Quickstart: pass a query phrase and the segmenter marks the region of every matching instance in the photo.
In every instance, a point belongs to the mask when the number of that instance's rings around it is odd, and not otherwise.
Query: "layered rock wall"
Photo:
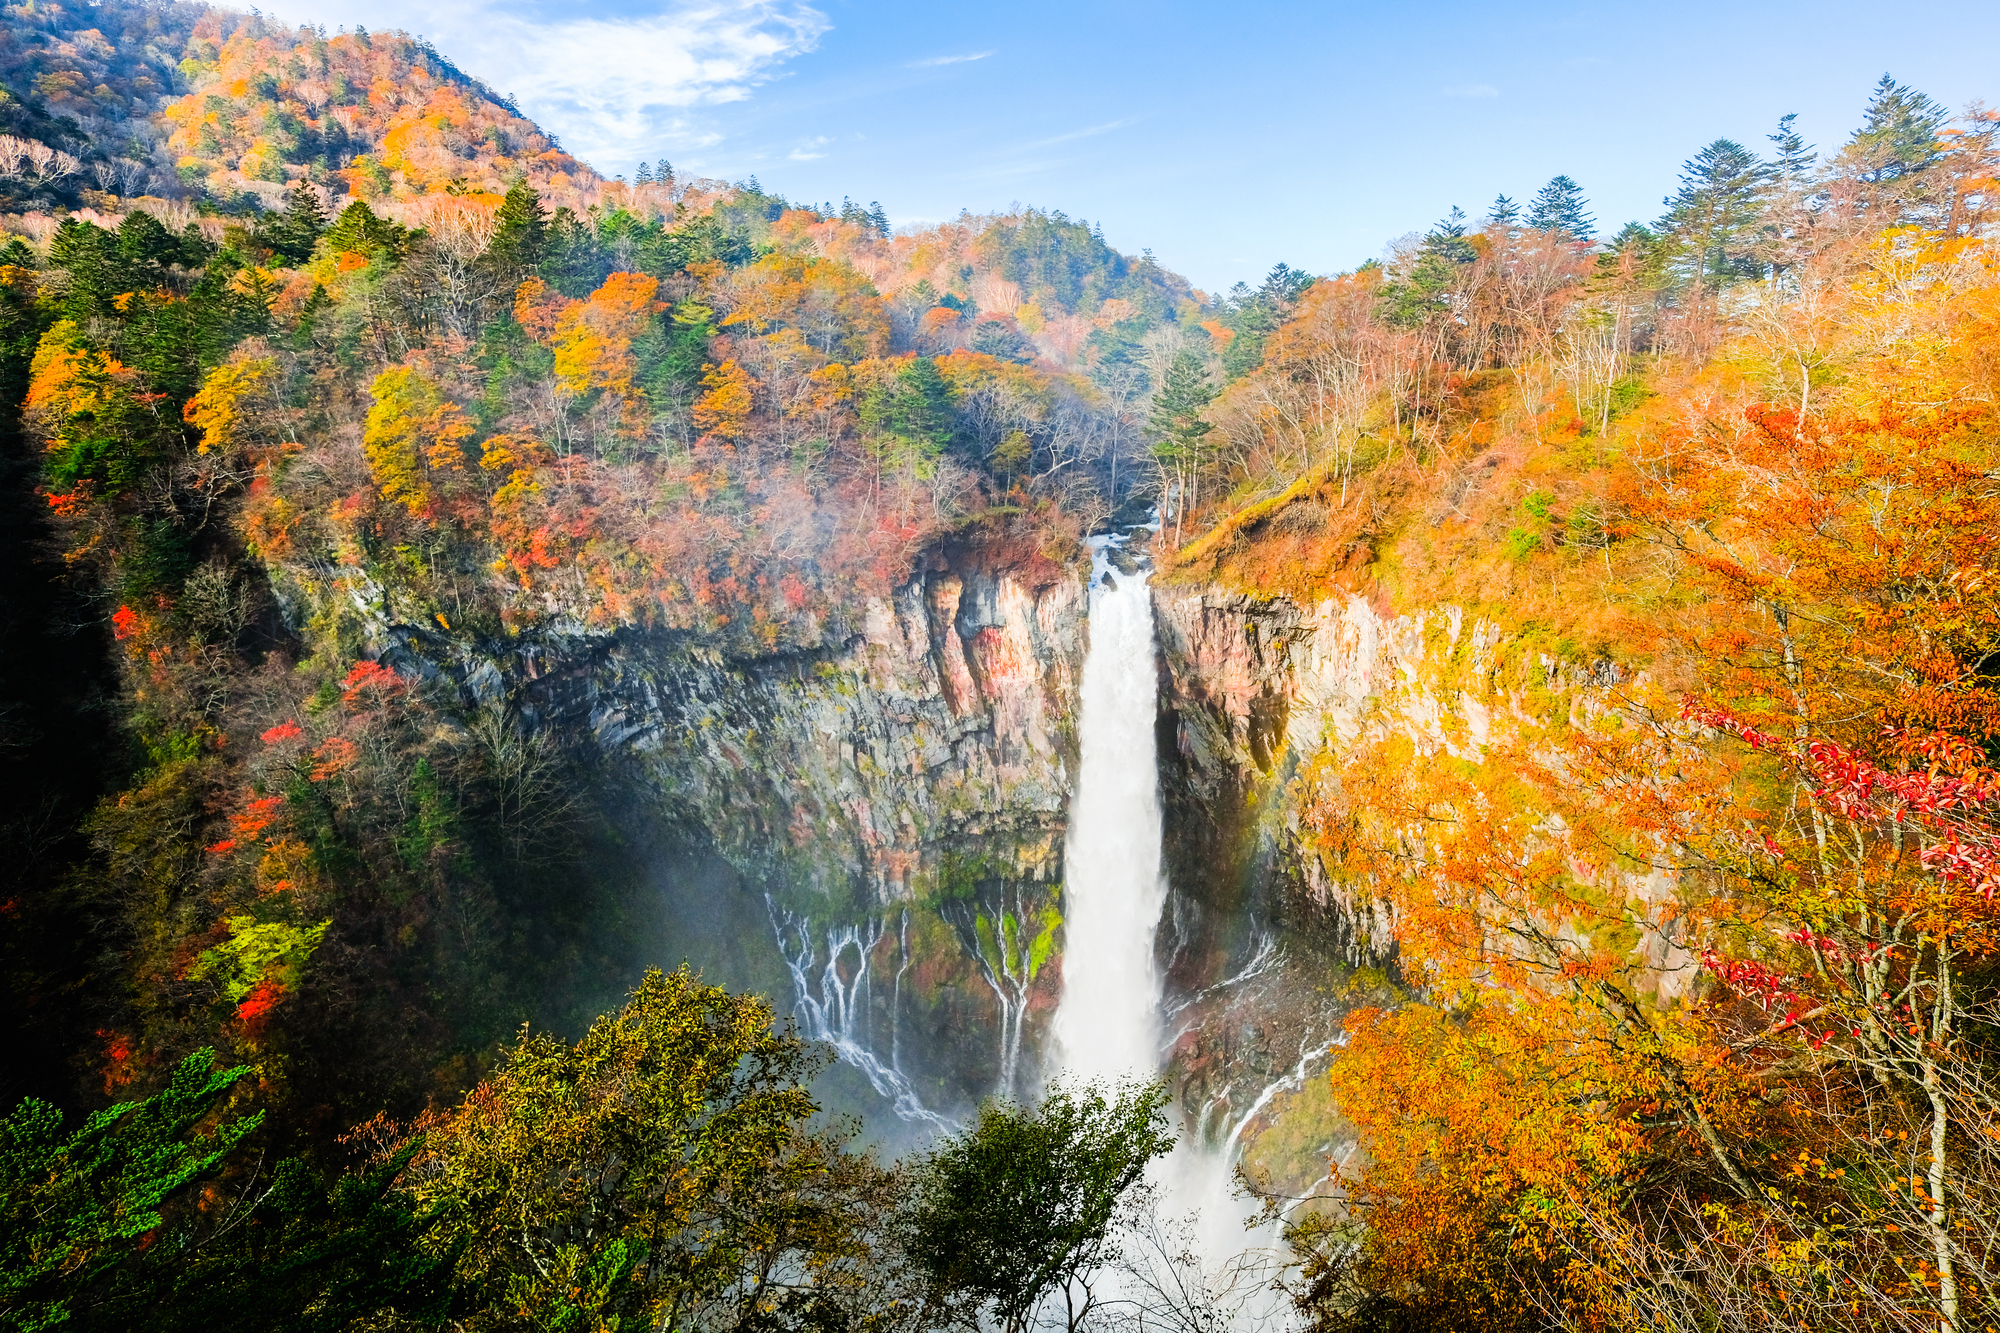
[[[1021,1091],[1059,991],[1060,885],[1075,743],[1072,723],[1087,633],[1085,573],[973,545],[932,551],[913,580],[806,644],[775,651],[738,651],[678,633],[545,626],[513,638],[483,641],[442,629],[357,568],[294,575],[279,590],[294,624],[361,643],[400,670],[457,690],[466,709],[502,709],[523,726],[596,747],[640,836],[657,847],[690,840],[733,866],[732,882],[660,885],[711,953],[716,934],[763,937],[730,950],[762,970],[736,970],[735,984],[796,991],[802,1020],[893,1103],[960,1110],[985,1093]]]

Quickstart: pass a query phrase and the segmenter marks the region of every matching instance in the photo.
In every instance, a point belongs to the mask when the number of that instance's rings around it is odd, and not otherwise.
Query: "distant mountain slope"
[[[171,166],[157,114],[164,101],[186,87],[179,66],[196,25],[210,10],[198,4],[114,1],[93,5],[25,2],[0,8],[0,132],[48,144],[83,161],[85,170],[60,184],[53,197],[79,203],[78,192],[94,186],[127,195],[155,193],[171,186]],[[0,181],[17,206],[33,196],[17,181]]]
[[[593,202],[602,179],[496,94],[405,33],[335,35],[210,9],[195,25],[181,67],[189,91],[161,109],[180,180],[222,199],[253,193],[270,205],[286,185],[305,180],[370,201],[435,193],[502,192],[520,178],[557,203],[584,206]]]
[[[772,249],[812,253],[850,265],[888,299],[902,345],[937,352],[964,349],[1087,371],[1115,394],[1147,393],[1157,364],[1224,311],[1148,256],[1123,256],[1086,223],[1054,210],[972,215],[892,236],[882,208],[794,202],[750,182],[678,178],[663,160],[631,182],[607,178],[573,157],[507,99],[405,32],[337,34],[197,4],[110,0],[88,7],[30,2],[0,9],[0,130],[76,157],[74,169],[35,179],[0,177],[0,211],[22,215],[6,227],[44,240],[49,218],[82,207],[111,220],[145,197],[163,201],[175,227],[179,205],[226,215],[283,210],[286,189],[308,183],[331,213],[358,199],[411,226],[432,226],[437,208],[416,201],[451,195],[490,215],[509,186],[524,181],[551,208],[571,210],[558,232],[592,252],[593,287],[611,268],[648,267],[646,238],[687,219],[712,216],[739,263]]]
[[[603,180],[498,95],[405,33],[335,35],[204,5],[113,0],[87,6],[29,1],[0,10],[0,132],[47,144],[81,160],[82,169],[54,182],[6,181],[15,208],[97,205],[145,195],[204,198],[221,207],[276,204],[284,186],[302,180],[370,200],[445,192],[503,191],[514,179],[525,179],[554,201],[587,208]]]

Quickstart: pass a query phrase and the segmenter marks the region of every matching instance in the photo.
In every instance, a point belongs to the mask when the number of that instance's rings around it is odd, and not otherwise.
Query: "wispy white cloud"
[[[789,160],[803,162],[823,158],[827,154],[817,150],[830,143],[831,139],[825,136],[818,136],[804,141],[794,148],[787,155]]]
[[[919,68],[941,66],[977,61],[992,57],[997,52],[990,50],[974,53],[938,56],[910,62],[906,67],[911,68]]]
[[[1030,148],[1037,148],[1092,137],[1127,127],[1137,123],[1138,118],[1132,117],[1118,120],[1035,141],[1024,146]]]
[[[1442,90],[1442,95],[1447,97],[1473,99],[1496,98],[1501,95],[1499,89],[1488,83],[1475,83],[1448,87]]]
[[[518,101],[524,113],[558,134],[571,152],[587,160],[609,162],[650,155],[652,150],[701,148],[719,140],[698,109],[742,100],[782,73],[786,62],[812,51],[832,23],[806,0],[680,0],[647,17],[591,18],[493,0],[434,0],[418,13],[400,0],[304,0],[292,10],[298,17],[419,30],[458,65]]]

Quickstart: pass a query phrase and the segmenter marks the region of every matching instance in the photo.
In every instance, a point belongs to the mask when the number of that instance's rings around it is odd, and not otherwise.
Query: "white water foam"
[[[830,925],[825,928],[826,954],[823,963],[816,961],[813,926],[807,918],[780,908],[768,894],[765,899],[777,943],[794,981],[798,1014],[809,1037],[830,1044],[839,1060],[860,1070],[878,1094],[890,1102],[899,1119],[944,1132],[956,1131],[958,1125],[924,1106],[913,1085],[900,1069],[899,1017],[902,974],[909,964],[906,911],[898,936],[900,962],[890,1005],[892,1025],[889,1061],[884,1062],[871,1047],[869,1029],[871,956],[886,934],[886,922],[874,919],[863,925]]]

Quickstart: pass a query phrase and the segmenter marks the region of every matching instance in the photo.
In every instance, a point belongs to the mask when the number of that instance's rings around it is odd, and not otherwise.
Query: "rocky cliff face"
[[[864,603],[852,624],[829,626],[819,642],[774,652],[734,652],[678,634],[549,628],[497,643],[440,632],[359,570],[283,587],[295,623],[335,616],[397,668],[456,685],[467,708],[501,707],[569,739],[588,735],[630,788],[628,804],[652,843],[698,840],[732,868],[729,884],[661,885],[682,913],[714,918],[697,935],[762,933],[761,964],[735,983],[794,989],[806,1024],[909,1117],[1015,1088],[1029,1067],[1056,996],[1062,846],[1075,753],[1072,720],[1087,631],[1085,573],[973,545],[938,549],[894,596]]]
[[[943,558],[889,600],[871,603],[855,633],[816,652],[746,661],[637,643],[606,654],[592,723],[600,735],[620,735],[638,751],[665,804],[710,829],[727,855],[761,882],[788,890],[801,907],[819,901],[876,909],[908,904],[984,881],[1042,883],[1057,881],[1073,754],[1070,724],[1084,644],[1085,590],[1073,577],[1034,588],[977,558]]]
[[[1370,905],[1346,900],[1333,891],[1315,855],[1303,844],[1292,784],[1305,760],[1356,737],[1385,687],[1408,679],[1410,658],[1421,653],[1422,621],[1384,618],[1360,598],[1303,605],[1283,599],[1259,600],[1213,587],[1166,585],[1155,596],[1163,675],[1159,744],[1173,892],[1160,952],[1169,980],[1175,1074],[1184,1110],[1215,1144],[1247,1148],[1246,1161],[1269,1168],[1287,1187],[1309,1187],[1334,1145],[1292,1139],[1291,1126],[1328,1124],[1327,1114],[1292,1114],[1325,1101],[1322,1073],[1348,1009],[1381,995],[1390,947],[1388,924]]]
[[[486,644],[439,632],[356,572],[293,597],[302,615],[334,603],[397,666],[456,684],[467,706],[509,706],[531,725],[595,739],[655,843],[690,837],[729,866],[728,882],[661,886],[680,911],[761,964],[734,981],[795,998],[809,1030],[835,1044],[849,1067],[914,1120],[1031,1084],[1059,984],[1062,857],[1075,757],[1074,714],[1088,630],[1084,573],[972,545],[935,551],[906,585],[805,645],[753,653],[663,632],[550,630]],[[1491,731],[1588,682],[1546,656],[1541,699],[1508,691],[1525,660],[1494,626],[1447,607],[1395,617],[1354,596],[1306,604],[1170,583],[1154,590],[1162,688],[1158,737],[1172,892],[1160,942],[1182,1102],[1215,1139],[1256,1137],[1294,1098],[1311,1095],[1347,1008],[1383,993],[1392,927],[1377,905],[1345,897],[1302,835],[1295,782],[1304,764],[1385,725],[1421,732],[1424,750],[1472,754]]]
[[[1611,662],[1580,662],[1451,604],[1393,616],[1358,596],[1307,604],[1251,598],[1212,586],[1167,586],[1155,596],[1163,672],[1160,748],[1174,894],[1160,948],[1177,1000],[1175,1063],[1185,1105],[1220,1135],[1269,1131],[1296,1099],[1323,1095],[1304,1071],[1322,1064],[1347,1009],[1386,996],[1384,966],[1394,960],[1393,923],[1381,904],[1349,894],[1302,835],[1296,777],[1317,755],[1332,757],[1381,730],[1401,731],[1416,741],[1416,753],[1478,762],[1488,744],[1509,730],[1534,734],[1552,719],[1597,708],[1620,675]],[[1692,970],[1665,933],[1638,923],[1633,953],[1663,997],[1677,993]],[[1300,1162],[1319,1163],[1329,1145],[1296,1143],[1280,1123],[1265,1157],[1298,1188]],[[1622,891],[1647,922],[1669,886],[1659,875],[1623,877]],[[1299,1120],[1333,1123],[1324,1113]]]
[[[1216,967],[1216,955],[1241,949],[1229,923],[1233,918],[1267,923],[1267,929],[1304,928],[1303,915],[1318,916],[1318,945],[1360,965],[1388,948],[1387,926],[1368,905],[1333,899],[1313,856],[1302,854],[1291,786],[1305,760],[1353,741],[1387,692],[1418,684],[1424,651],[1425,617],[1384,617],[1360,597],[1303,605],[1284,599],[1261,600],[1211,587],[1165,587],[1156,600],[1163,666],[1161,755],[1171,814],[1170,851],[1177,885],[1185,885],[1184,919],[1174,940],[1176,975],[1195,985]],[[1302,914],[1307,903],[1327,910]]]

